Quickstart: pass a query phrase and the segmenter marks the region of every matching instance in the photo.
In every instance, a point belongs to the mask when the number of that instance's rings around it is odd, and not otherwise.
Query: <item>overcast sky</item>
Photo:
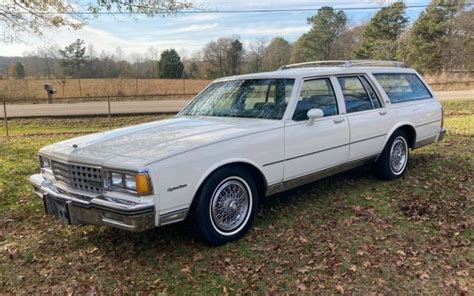
[[[219,37],[237,35],[245,42],[250,42],[260,38],[269,40],[277,36],[281,36],[292,42],[309,29],[306,18],[317,13],[309,11],[298,12],[252,13],[186,14],[168,17],[158,17],[150,18],[139,15],[134,18],[122,16],[101,16],[96,20],[91,21],[81,29],[77,31],[62,29],[47,33],[45,37],[41,39],[31,36],[27,36],[24,43],[5,44],[0,42],[0,55],[7,56],[15,56],[22,55],[39,45],[51,43],[63,47],[81,37],[87,44],[92,44],[96,52],[100,53],[103,50],[110,52],[115,52],[117,47],[121,48],[125,56],[130,56],[133,52],[145,55],[152,46],[158,51],[170,48],[175,48],[181,53],[189,55],[197,51],[210,41]],[[360,0],[356,1],[342,0],[323,1],[313,0],[278,1],[270,0],[194,0],[194,6],[211,10],[240,10],[263,9],[316,8],[326,5],[331,5],[336,8],[361,7],[378,7],[382,4],[390,2],[382,0]],[[367,22],[376,10],[359,10],[355,11],[346,11],[351,26]],[[405,0],[406,5],[426,5],[430,0]],[[413,21],[423,9],[419,8],[408,9],[408,15]]]

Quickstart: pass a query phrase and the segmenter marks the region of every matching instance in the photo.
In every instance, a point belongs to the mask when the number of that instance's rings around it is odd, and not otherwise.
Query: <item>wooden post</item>
[[[8,123],[7,116],[6,103],[6,99],[3,100],[4,117],[4,121],[5,127],[6,137],[9,137]]]
[[[183,94],[186,95],[186,80],[184,74],[183,77]]]
[[[111,103],[110,96],[108,96],[108,117],[109,125],[109,129],[112,129],[111,114]]]
[[[82,79],[78,78],[79,88],[79,92],[81,97],[82,97],[82,93],[81,80]]]
[[[25,85],[27,94],[27,97],[30,99],[31,98],[30,95],[28,83],[26,78],[24,78]]]

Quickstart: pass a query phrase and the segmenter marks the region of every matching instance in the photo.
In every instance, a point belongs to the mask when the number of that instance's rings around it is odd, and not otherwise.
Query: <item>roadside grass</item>
[[[134,234],[104,227],[62,225],[52,218],[44,215],[42,203],[35,198],[26,181],[27,177],[37,170],[37,150],[44,145],[74,136],[70,134],[18,136],[0,140],[0,293],[112,293],[221,294],[282,294],[333,294],[337,293],[366,295],[370,293],[393,294],[469,294],[474,288],[473,214],[474,164],[474,105],[466,101],[456,102],[443,102],[446,112],[445,125],[449,132],[444,142],[413,151],[407,174],[404,178],[393,182],[384,182],[373,178],[368,167],[361,168],[316,182],[265,200],[252,230],[241,240],[216,249],[194,240],[184,224],[172,225],[139,234]],[[66,131],[86,125],[93,130],[106,130],[109,123],[93,119],[71,123],[69,119],[51,124],[51,130]],[[31,134],[45,126],[41,121],[25,122],[18,121],[16,131]],[[117,126],[146,121],[154,118],[139,117],[118,119]]]
[[[37,135],[46,134],[63,134],[86,133],[102,131],[109,129],[109,121],[108,117],[93,117],[87,118],[36,118],[26,119],[22,118],[14,119],[9,119],[8,124],[9,134],[13,136]],[[162,119],[169,117],[168,115],[144,115],[142,116],[111,116],[111,122],[112,128],[115,128]],[[4,133],[4,124],[3,121],[0,125],[0,134]]]

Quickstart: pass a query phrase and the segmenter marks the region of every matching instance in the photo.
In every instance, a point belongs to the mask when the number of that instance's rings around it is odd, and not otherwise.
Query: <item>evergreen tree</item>
[[[368,59],[391,60],[396,59],[397,53],[397,40],[403,31],[408,21],[407,17],[404,15],[406,7],[404,3],[400,2],[396,2],[389,6],[382,8],[370,21],[363,33],[363,39],[361,47],[355,53],[356,58]]]
[[[173,49],[169,49],[162,52],[160,60],[158,64],[158,77],[161,78],[178,79],[182,77],[184,66],[178,53]]]
[[[79,76],[81,75],[81,71],[88,57],[86,55],[86,48],[84,40],[79,39],[67,46],[63,50],[59,50],[60,56],[62,57],[61,64],[63,70],[66,75]]]
[[[307,19],[308,23],[312,25],[310,31],[301,36],[294,47],[292,55],[292,62],[300,62],[312,60],[325,60],[334,59],[335,55],[333,49],[338,38],[344,34],[347,29],[346,25],[347,21],[347,17],[343,11],[336,11],[331,7],[325,6],[318,10],[318,14]]]
[[[243,53],[243,45],[241,41],[237,39],[235,39],[232,43],[228,55],[228,63],[231,76],[232,75],[236,75],[240,74],[241,70],[242,59]]]
[[[460,5],[460,1],[454,0],[433,0],[424,12],[420,16],[411,29],[408,43],[401,54],[405,61],[411,66],[423,72],[430,73],[434,73],[441,72],[445,64],[445,52],[449,45],[449,37],[451,33],[450,29],[455,18],[458,12],[462,11],[464,5]]]
[[[25,69],[23,64],[19,62],[15,64],[15,73],[16,79],[24,79],[25,77]]]

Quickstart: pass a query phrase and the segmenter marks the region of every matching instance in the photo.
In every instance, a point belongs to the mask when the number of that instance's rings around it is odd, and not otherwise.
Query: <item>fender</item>
[[[220,162],[216,163],[212,166],[206,170],[206,171],[203,175],[199,180],[196,187],[194,188],[192,196],[193,196],[191,203],[191,205],[199,189],[207,178],[215,171],[224,166],[237,163],[242,163],[247,164],[253,167],[258,170],[263,177],[265,182],[265,187],[267,187],[267,180],[266,176],[263,171],[261,166],[254,162],[250,160],[241,158],[230,158],[232,159],[227,159]]]

